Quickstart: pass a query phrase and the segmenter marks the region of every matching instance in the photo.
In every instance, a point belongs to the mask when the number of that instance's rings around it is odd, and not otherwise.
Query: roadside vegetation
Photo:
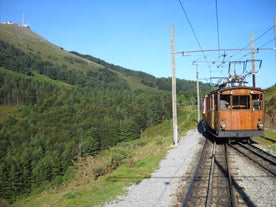
[[[264,131],[264,136],[260,137],[253,137],[253,141],[257,142],[258,143],[262,146],[264,147],[275,154],[276,154],[276,130],[274,130],[270,128],[269,128]]]
[[[264,136],[260,137],[253,137],[253,140],[272,152],[276,154],[276,103],[276,85],[273,86],[265,90],[265,127]]]
[[[72,206],[100,206],[105,203],[112,200],[121,194],[126,193],[126,188],[132,184],[139,183],[144,179],[150,177],[150,174],[159,167],[159,163],[164,157],[169,149],[174,147],[172,144],[172,125],[171,121],[167,120],[159,124],[149,128],[144,131],[140,139],[124,142],[101,152],[95,156],[89,156],[84,158],[79,157],[64,176],[64,183],[49,190],[34,194],[18,201],[13,205],[22,207],[29,206],[59,206],[63,207]],[[178,121],[181,126],[180,130],[180,134],[184,135],[187,130],[196,127],[196,106],[184,107],[180,112]]]
[[[162,123],[170,122],[171,116],[171,78],[157,78],[143,72],[126,69],[106,62],[88,55],[84,55],[74,52],[68,52],[61,48],[50,43],[27,28],[19,27],[15,25],[6,25],[0,24],[0,176],[0,202],[2,207],[26,197],[65,185],[71,178],[76,170],[75,167],[93,157],[91,162],[95,163],[89,178],[98,182],[102,176],[114,171],[127,159],[131,160],[131,155],[128,150],[133,151],[143,146],[146,141],[143,137],[148,129]],[[188,81],[177,79],[178,108],[195,105],[196,101],[196,85],[194,81]],[[209,90],[209,85],[200,83],[202,95]],[[109,149],[113,152],[103,160],[99,160]],[[122,147],[132,142],[136,149]],[[163,138],[157,138],[156,143],[164,142]],[[114,150],[116,146],[120,147],[120,151]],[[68,198],[76,195],[68,193]],[[166,128],[167,134],[171,128]]]

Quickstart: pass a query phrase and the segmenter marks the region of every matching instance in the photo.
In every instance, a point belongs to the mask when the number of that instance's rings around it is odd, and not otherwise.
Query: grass
[[[67,181],[63,185],[47,191],[29,196],[20,200],[13,205],[22,207],[29,206],[46,206],[57,207],[78,206],[82,207],[91,206],[101,206],[105,203],[114,199],[119,195],[126,193],[126,187],[139,182],[146,178],[150,177],[151,173],[158,169],[159,163],[164,157],[172,144],[172,132],[170,120],[165,120],[164,122],[148,129],[144,131],[140,139],[127,142],[121,143],[116,146],[101,152],[98,156],[79,159],[75,164],[68,172],[65,176]],[[193,115],[188,115],[188,110],[184,110],[184,112],[180,112],[179,119],[179,125],[186,127],[180,128],[182,135],[189,128],[195,128],[196,124],[191,117]],[[105,174],[96,179],[93,170],[97,167],[101,167],[105,170]],[[115,163],[120,163],[115,167],[113,166],[115,157],[117,159]],[[71,174],[75,172],[73,176]]]
[[[117,196],[126,192],[125,187],[129,186],[133,183],[137,183],[146,178],[148,178],[153,171],[158,168],[159,162],[164,156],[166,154],[167,148],[165,144],[157,146],[153,139],[146,142],[142,139],[124,143],[124,148],[131,148],[130,155],[122,163],[118,168],[113,171],[101,176],[96,180],[90,179],[93,175],[92,166],[88,159],[84,161],[86,167],[82,169],[80,168],[73,180],[70,183],[48,191],[34,195],[17,202],[14,206],[46,206],[44,205],[53,206],[65,207],[70,206],[95,206],[100,205],[113,199]],[[122,146],[118,146],[111,149],[100,154],[101,164],[110,160],[110,152]],[[138,145],[144,145],[139,148]]]
[[[257,142],[258,143],[266,148],[271,151],[275,153],[276,153],[276,131],[271,129],[266,129],[264,132],[264,136],[260,137],[253,137],[253,141]]]
[[[27,54],[41,57],[42,61],[47,61],[52,63],[57,66],[67,65],[67,70],[74,70],[86,72],[90,70],[96,71],[100,68],[105,67],[94,62],[78,56],[69,52],[58,46],[51,43],[28,28],[20,27],[16,25],[12,25],[0,24],[0,40],[7,42],[22,50]],[[156,90],[154,88],[147,86],[141,82],[141,78],[136,75],[127,75],[122,72],[111,70],[114,72],[120,77],[124,79],[129,84],[131,89],[136,90]]]
[[[89,61],[75,55],[68,52],[62,48],[51,43],[28,28],[20,27],[16,25],[10,25],[0,24],[0,40],[8,42],[21,49],[28,54],[39,55],[43,61],[47,61],[51,62],[56,65],[66,64],[68,67],[68,69],[77,70],[81,70],[86,71],[90,69],[94,70],[103,67],[96,63]]]
[[[125,80],[126,80],[127,83],[132,90],[137,90],[150,91],[154,90],[155,92],[155,90],[160,92],[161,91],[156,88],[153,88],[142,83],[141,82],[141,78],[140,78],[136,76],[127,75],[118,71],[114,70],[111,71],[115,73],[119,76],[119,77]]]

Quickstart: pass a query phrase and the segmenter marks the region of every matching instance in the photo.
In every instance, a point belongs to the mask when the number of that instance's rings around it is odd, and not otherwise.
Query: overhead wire
[[[254,43],[266,34],[271,31],[274,27],[273,25],[272,27],[271,27],[256,38],[253,42]],[[240,53],[242,51],[249,47],[251,43],[248,44],[241,49],[237,51],[237,52],[230,56],[230,59],[229,57],[228,61],[233,57]]]
[[[220,47],[221,49],[220,44],[220,39],[219,26],[218,11],[218,7],[217,0],[215,0],[216,8],[216,19],[217,33],[218,44],[219,54],[220,57]]]
[[[258,53],[260,49],[261,49],[265,46],[274,41],[274,39],[272,39],[268,41],[262,45],[260,47],[256,48],[257,53]],[[240,60],[245,57],[251,54],[253,52],[250,52],[248,53],[244,55],[242,55],[244,56],[239,59]]]
[[[179,0],[180,5],[185,16],[187,20],[192,31],[198,45],[200,49],[203,56],[207,63],[209,68],[210,68],[210,66],[207,60],[207,58],[204,52],[203,51],[202,47],[197,36],[193,27],[190,20],[184,7],[181,1],[182,0]]]
[[[233,55],[229,55],[231,56],[226,60],[225,61],[226,55],[224,52],[224,58],[220,65],[217,66],[217,68],[223,67],[223,66],[226,62],[230,62],[232,58],[239,54],[241,52],[245,50],[248,50],[248,47],[252,44],[250,43],[248,44],[241,49],[240,49],[235,53]],[[253,39],[253,43],[254,43],[265,35],[269,32],[275,27],[273,26],[272,26],[260,35],[254,40]],[[243,57],[237,58],[237,60],[241,60],[248,56],[249,55],[253,53],[251,52],[247,53],[242,56]],[[261,49],[266,45],[273,41],[274,39],[267,42],[260,47],[257,48],[257,52]],[[276,59],[276,56],[275,57]]]
[[[272,42],[276,40],[274,38],[270,40],[265,43],[259,47],[260,48],[262,48]],[[258,47],[257,49],[258,50]]]
[[[218,4],[217,0],[215,0],[215,6],[216,14],[216,18],[217,34],[217,40],[219,52],[217,62],[220,59],[221,55],[220,51],[221,53],[220,38],[219,25],[218,10]],[[223,58],[223,59],[219,65],[217,65],[217,68],[220,68],[224,62],[226,57],[225,50],[223,56],[222,54]]]
[[[205,61],[208,65],[209,71],[211,68],[209,62],[201,45],[195,31],[187,13],[181,1],[182,0],[179,0],[179,3],[185,16],[188,23],[192,31],[194,37],[202,54]],[[248,47],[252,44],[250,43],[240,49],[238,49],[238,51],[232,55],[228,55],[224,52],[222,55],[223,59],[224,60],[220,61],[222,63],[216,67],[218,68],[223,67],[223,64],[230,61],[232,58],[236,56],[241,52],[245,50],[248,50]],[[219,54],[219,56],[218,60],[221,56],[221,50],[222,52],[220,41],[219,19],[218,10],[218,2],[219,1],[215,0],[216,19],[217,37],[218,50]],[[253,39],[253,43],[260,39],[261,38],[273,29],[274,29],[274,26],[272,26],[260,35],[254,40]],[[261,47],[257,47],[260,49],[266,45],[272,42],[274,39],[267,42],[263,45]],[[276,59],[276,50],[275,52],[275,61]],[[251,54],[251,52],[247,54],[244,57],[250,54]],[[229,57],[226,61],[226,59],[227,55]]]

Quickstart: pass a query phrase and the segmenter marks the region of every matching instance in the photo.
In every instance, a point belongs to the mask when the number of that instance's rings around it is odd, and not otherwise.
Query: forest
[[[0,198],[12,202],[21,196],[35,192],[47,187],[61,184],[64,180],[64,175],[75,159],[96,154],[103,150],[122,142],[134,139],[139,139],[145,129],[161,122],[166,119],[171,119],[171,78],[158,78],[139,71],[134,71],[110,64],[88,55],[82,55],[75,52],[71,52],[75,57],[63,56],[63,62],[58,64],[50,59],[46,60],[39,52],[29,52],[6,41],[0,40],[0,166]],[[177,79],[178,106],[196,104],[195,82]],[[68,66],[76,62],[80,65],[86,63],[84,59],[97,63],[101,67],[88,69],[78,68],[73,69]],[[143,87],[138,89],[130,86],[128,78],[135,78]],[[201,84],[203,94],[209,90],[209,85]],[[49,56],[55,56],[55,54],[46,54]]]

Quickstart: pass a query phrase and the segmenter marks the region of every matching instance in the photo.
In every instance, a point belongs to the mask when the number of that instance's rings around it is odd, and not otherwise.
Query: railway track
[[[227,145],[223,144],[216,144],[216,142],[212,143],[210,140],[206,140],[206,142],[203,148],[190,183],[189,185],[182,204],[183,207],[190,206],[235,206],[232,184],[227,153]]]
[[[239,144],[234,144],[230,145],[231,147],[244,156],[255,163],[256,164],[273,175],[276,176],[276,157],[251,144],[247,144],[237,143]]]

